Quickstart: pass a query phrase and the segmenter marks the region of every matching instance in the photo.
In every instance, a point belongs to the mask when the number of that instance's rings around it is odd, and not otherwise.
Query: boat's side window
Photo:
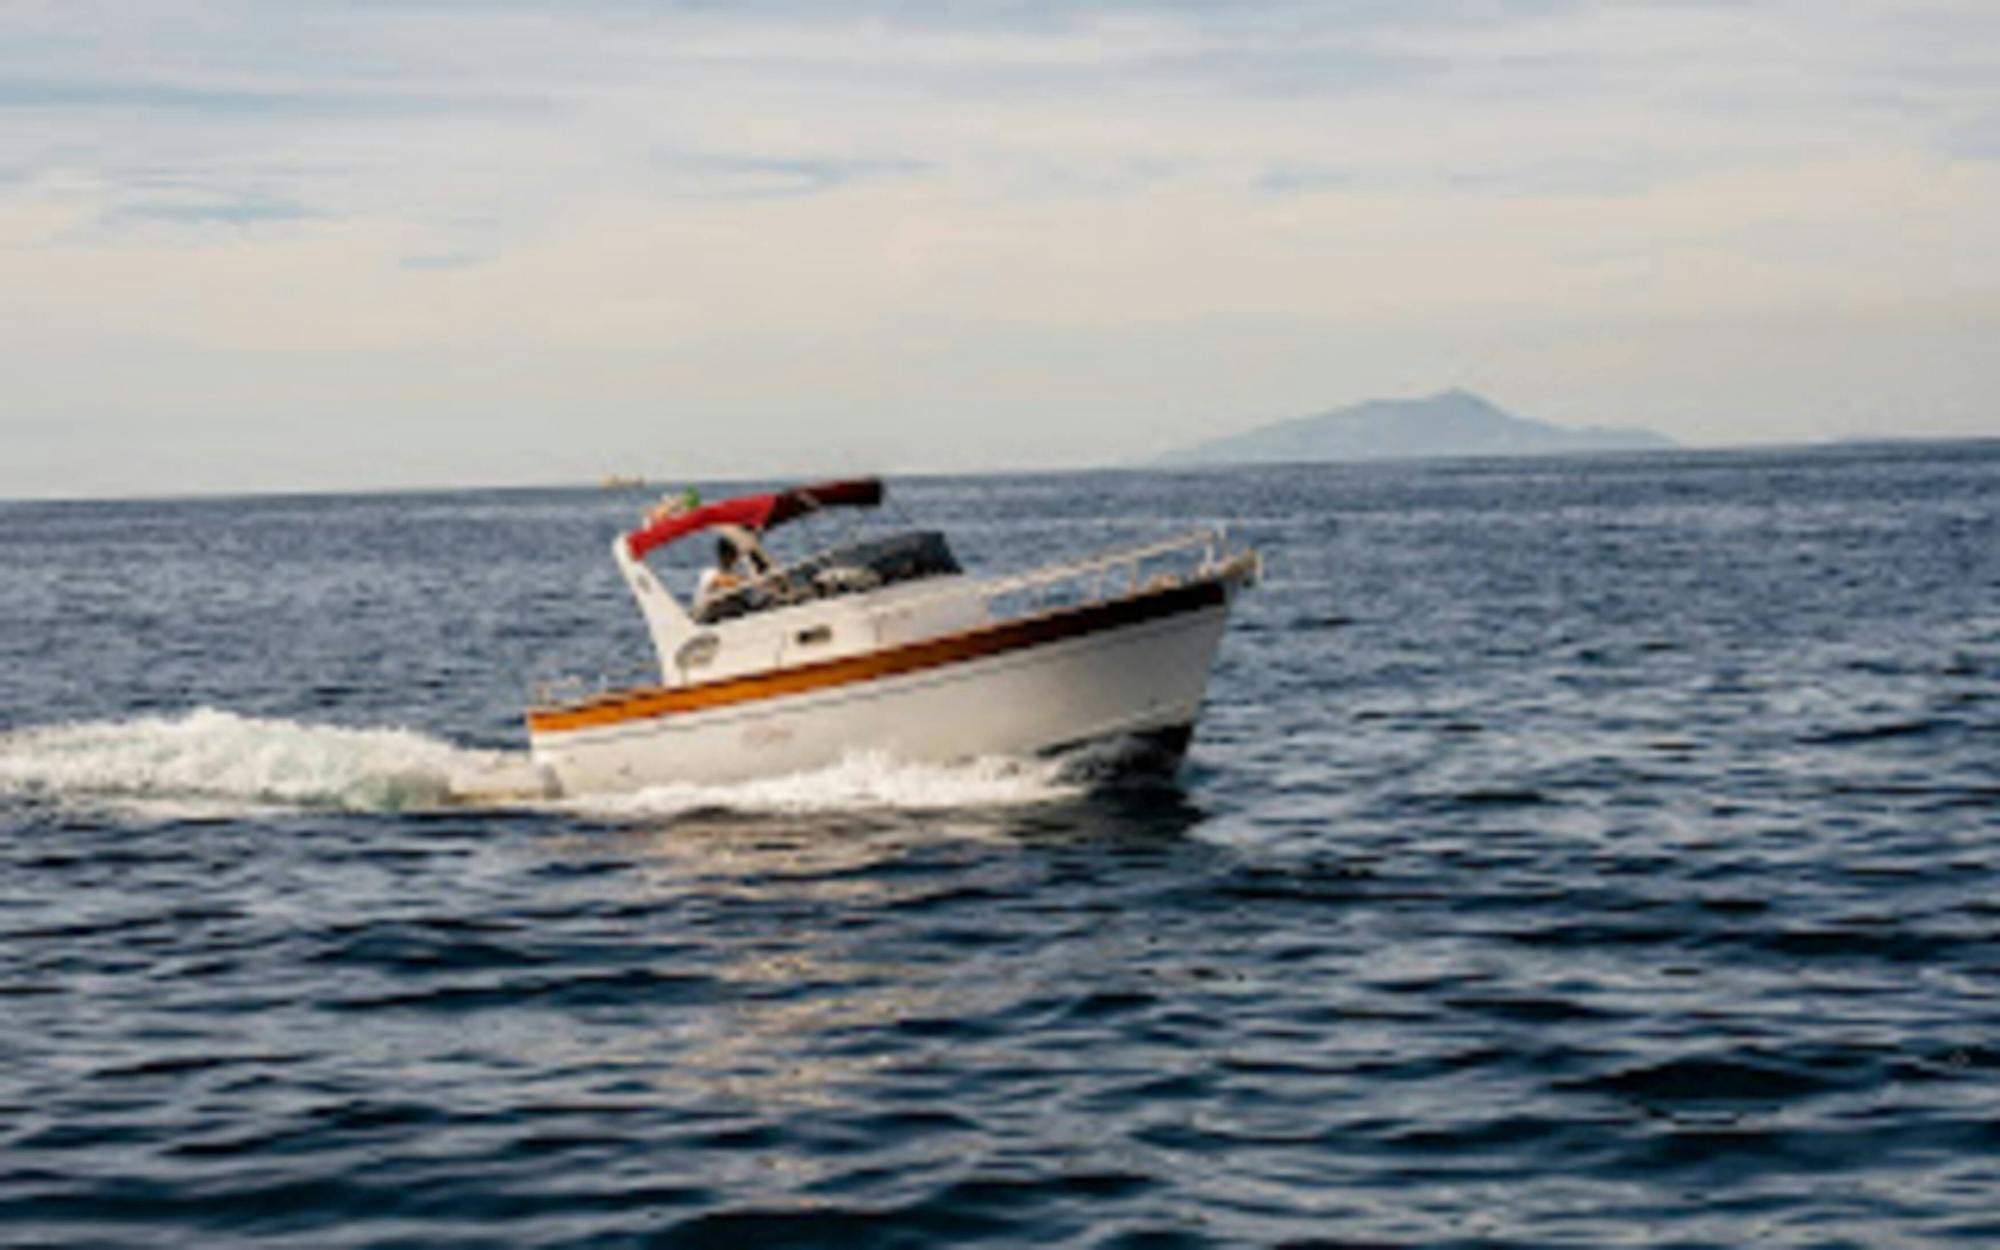
[[[796,642],[800,645],[820,645],[829,642],[832,636],[831,628],[826,625],[821,625],[799,631],[796,635]]]
[[[675,654],[676,663],[682,670],[704,667],[711,663],[719,650],[719,639],[713,633],[702,633],[682,645]]]

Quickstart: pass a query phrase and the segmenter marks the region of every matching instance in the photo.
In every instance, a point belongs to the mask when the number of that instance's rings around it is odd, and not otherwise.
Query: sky
[[[1370,398],[1470,388],[1519,414],[1571,424],[1642,424],[1698,446],[1895,435],[2000,437],[2000,8],[1989,0],[1607,4],[1550,0],[883,0],[0,0],[0,497],[380,488],[891,471],[968,471],[1129,463],[1184,443]]]

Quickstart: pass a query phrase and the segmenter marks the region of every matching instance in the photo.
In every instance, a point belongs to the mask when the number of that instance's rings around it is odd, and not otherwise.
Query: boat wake
[[[1087,789],[1060,761],[989,758],[948,765],[905,763],[876,754],[859,754],[820,770],[727,785],[677,784],[654,786],[626,795],[584,796],[560,801],[564,806],[611,818],[652,818],[718,811],[800,814],[878,810],[942,810],[1029,805],[1075,797]]]
[[[878,809],[944,809],[1038,803],[1075,796],[1084,787],[1056,761],[979,760],[950,766],[902,764],[872,755],[854,756],[819,771],[729,785],[664,785],[629,794],[543,798],[521,779],[535,776],[526,752],[475,750],[407,729],[338,727],[201,708],[184,714],[33,727],[0,734],[0,795],[82,806],[107,807],[165,818],[219,818],[272,809],[392,812],[472,807],[563,811],[609,819],[649,819],[709,811],[802,813]]]
[[[208,707],[179,715],[34,727],[0,735],[0,793],[125,807],[180,804],[193,813],[213,807],[217,814],[262,807],[389,811],[438,806],[450,799],[450,777],[464,770],[489,768],[502,753],[472,751],[405,729],[358,729],[245,716]]]

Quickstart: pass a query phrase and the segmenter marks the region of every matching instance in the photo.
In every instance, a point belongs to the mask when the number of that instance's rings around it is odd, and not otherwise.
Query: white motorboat
[[[854,532],[786,563],[766,548],[772,530],[806,518],[857,517],[884,502],[883,483],[873,478],[833,482],[688,507],[666,506],[613,542],[614,558],[643,615],[657,658],[657,679],[588,693],[543,691],[526,714],[532,757],[547,786],[567,794],[628,790],[675,782],[719,783],[815,769],[863,751],[921,763],[1044,754],[1103,740],[1132,740],[1154,765],[1177,765],[1193,730],[1234,593],[1261,571],[1256,552],[1230,549],[1221,529],[1208,529],[1007,576],[967,576],[938,531]],[[743,572],[707,571],[693,594],[676,598],[646,561],[649,553],[702,532],[713,532]]]

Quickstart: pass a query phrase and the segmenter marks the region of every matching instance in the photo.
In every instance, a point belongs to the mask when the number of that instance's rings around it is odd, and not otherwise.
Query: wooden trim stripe
[[[553,733],[589,729],[812,692],[903,675],[1068,640],[1223,604],[1228,597],[1222,580],[1211,578],[1107,601],[1025,617],[874,652],[682,687],[640,687],[608,692],[576,704],[529,710],[526,720],[530,733]]]

